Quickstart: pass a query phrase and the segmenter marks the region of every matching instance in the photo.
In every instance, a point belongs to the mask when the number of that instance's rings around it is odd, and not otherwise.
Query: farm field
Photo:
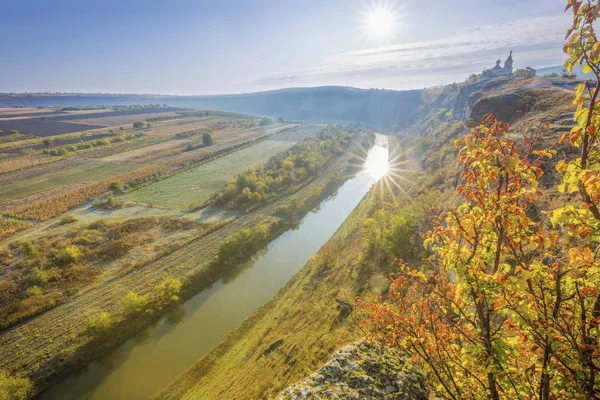
[[[160,151],[165,150],[171,149],[187,145],[192,141],[188,140],[171,140],[164,142],[160,143],[137,149],[120,153],[105,157],[103,157],[103,161],[126,161],[137,158]]]
[[[7,132],[13,130],[17,130],[21,133],[44,137],[90,130],[99,129],[105,127],[100,125],[89,125],[78,123],[73,123],[49,120],[45,121],[41,121],[39,118],[31,119],[0,120],[0,130]]]
[[[48,174],[22,181],[16,182],[0,187],[0,203],[4,203],[13,200],[25,197],[36,193],[55,188],[59,186],[76,183],[84,183],[91,182],[133,170],[139,166],[135,164],[119,163],[107,163],[99,161],[83,166],[56,172],[52,174]]]
[[[126,124],[159,116],[172,116],[177,112],[188,111],[182,108],[150,108],[115,110],[108,109],[102,110],[80,110],[68,111],[48,109],[18,111],[0,110],[0,130],[7,132],[15,130],[21,133],[42,137],[47,137],[70,133],[99,129],[111,126]]]
[[[206,286],[220,275],[219,271],[213,269],[214,258],[225,238],[243,228],[252,227],[259,223],[276,226],[278,218],[272,216],[277,208],[289,202],[291,196],[286,196],[254,212],[239,216],[223,226],[201,237],[185,243],[180,241],[181,246],[168,254],[147,263],[143,263],[130,272],[124,273],[117,268],[109,268],[110,274],[96,279],[95,283],[70,300],[41,314],[37,317],[4,332],[0,333],[0,352],[5,355],[0,361],[0,368],[22,371],[35,378],[36,382],[45,382],[46,386],[55,379],[55,374],[65,368],[69,369],[79,364],[79,360],[97,356],[106,350],[101,346],[94,345],[93,339],[85,334],[87,320],[92,316],[104,311],[111,315],[118,316],[123,306],[123,299],[132,291],[141,295],[151,294],[154,287],[168,277],[174,277],[183,281],[200,279]],[[351,157],[348,152],[331,163],[315,181],[299,190],[294,196],[303,199],[310,197],[316,186],[325,184],[333,173],[344,171]],[[121,341],[122,337],[115,337],[114,341]],[[68,336],[70,340],[60,340]]]
[[[113,114],[111,113],[104,113],[91,116],[85,115],[87,118],[81,118],[73,119],[78,123],[94,125],[110,126],[128,124],[138,121],[144,121],[150,118],[168,116],[173,116],[177,115],[175,111],[165,112],[156,111],[155,113],[146,112],[137,114],[115,115],[104,115],[107,114]]]
[[[169,208],[184,209],[191,204],[201,203],[219,190],[221,190],[231,177],[240,172],[245,168],[266,161],[271,157],[291,147],[295,143],[275,140],[267,140],[265,141],[222,157],[215,160],[143,188],[125,196],[123,200],[134,201]]]

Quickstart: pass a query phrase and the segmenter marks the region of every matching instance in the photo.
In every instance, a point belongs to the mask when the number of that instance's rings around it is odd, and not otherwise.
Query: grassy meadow
[[[127,201],[134,201],[168,208],[185,209],[191,204],[201,202],[207,199],[226,185],[232,176],[240,172],[247,167],[255,165],[266,161],[273,156],[291,147],[295,142],[268,140],[219,158],[215,160],[158,182],[126,195],[122,198]]]

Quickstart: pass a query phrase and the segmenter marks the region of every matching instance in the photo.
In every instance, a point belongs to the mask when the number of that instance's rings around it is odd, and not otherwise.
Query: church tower
[[[513,51],[511,49],[509,56],[505,62],[504,65],[504,69],[507,74],[512,74],[513,70],[513,62],[512,55]]]

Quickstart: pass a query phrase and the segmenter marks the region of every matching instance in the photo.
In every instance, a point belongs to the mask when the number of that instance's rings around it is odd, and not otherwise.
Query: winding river
[[[308,260],[329,239],[372,186],[387,170],[388,156],[387,137],[378,134],[375,146],[369,150],[366,161],[359,173],[340,187],[335,195],[326,199],[316,208],[304,217],[296,229],[286,231],[270,243],[251,260],[241,265],[212,285],[188,300],[153,326],[145,330],[113,351],[43,393],[40,399],[94,399],[129,400],[148,399],[185,371],[225,337],[228,332],[237,326],[273,296]]]

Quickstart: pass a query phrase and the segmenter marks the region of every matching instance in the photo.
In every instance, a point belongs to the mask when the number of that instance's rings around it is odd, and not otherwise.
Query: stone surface
[[[394,350],[380,348],[373,344],[362,342],[356,345],[348,346],[336,351],[325,365],[306,379],[286,389],[278,396],[278,400],[307,399],[367,399],[424,400],[428,398],[428,390],[423,376],[413,368],[407,358]]]

